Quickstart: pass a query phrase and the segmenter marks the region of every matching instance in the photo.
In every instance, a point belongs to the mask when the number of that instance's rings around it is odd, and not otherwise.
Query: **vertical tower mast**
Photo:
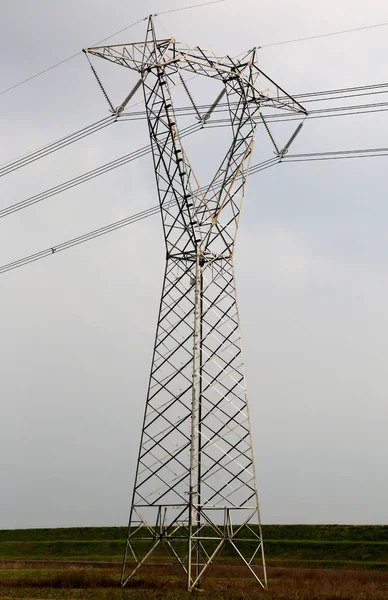
[[[141,79],[116,112],[119,117],[136,88],[143,90],[166,247],[166,266],[132,500],[122,575],[122,586],[154,555],[167,553],[183,575],[189,590],[198,586],[226,544],[236,553],[261,585],[267,586],[248,406],[246,393],[234,275],[233,253],[254,142],[262,106],[305,114],[303,108],[258,68],[255,48],[238,60],[219,56],[198,47],[192,48],[173,39],[156,39],[153,19],[149,17],[145,42],[86,49],[88,54],[100,57],[138,72]],[[171,90],[172,83],[179,77],[200,120],[193,129],[204,128],[223,97],[229,121],[231,142],[210,184],[205,187],[200,185],[183,146]],[[211,78],[219,83],[219,93],[202,117],[194,103],[184,77],[188,74]],[[259,79],[274,88],[273,94],[259,86]]]

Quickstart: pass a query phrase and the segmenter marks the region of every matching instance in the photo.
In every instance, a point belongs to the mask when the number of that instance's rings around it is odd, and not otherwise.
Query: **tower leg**
[[[249,417],[246,393],[232,257],[204,257],[198,247],[197,254],[177,259],[169,258],[167,262],[136,475],[122,580],[123,585],[151,558],[167,553],[184,578],[189,590],[199,585],[221,551],[239,556],[264,588],[266,580]]]

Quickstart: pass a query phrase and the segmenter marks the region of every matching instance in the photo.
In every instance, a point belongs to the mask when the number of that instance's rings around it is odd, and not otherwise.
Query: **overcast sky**
[[[249,179],[236,252],[237,283],[262,520],[267,523],[387,523],[388,478],[387,391],[388,320],[387,157],[372,159],[283,164]],[[124,525],[127,520],[163,273],[164,249],[159,219],[154,217],[90,243],[0,276],[0,364],[0,528],[105,525]],[[173,0],[115,1],[114,6],[100,1],[0,0],[2,49],[0,91],[149,14],[190,4]],[[388,21],[382,0],[313,3],[305,1],[260,3],[255,0],[230,1],[222,4],[157,17],[159,35],[167,35],[232,55],[258,45]],[[157,204],[150,156],[0,221],[0,265]],[[1,164],[108,115],[107,107],[83,54],[0,97]],[[291,94],[386,82],[388,27],[260,49],[261,67]],[[117,124],[1,180],[0,209],[147,144],[146,122]],[[387,146],[387,113],[308,121],[292,147],[296,152]],[[118,105],[128,86],[117,69],[103,70]],[[112,43],[138,41],[144,37],[143,23],[112,39]],[[262,155],[261,131],[257,138],[257,158]]]

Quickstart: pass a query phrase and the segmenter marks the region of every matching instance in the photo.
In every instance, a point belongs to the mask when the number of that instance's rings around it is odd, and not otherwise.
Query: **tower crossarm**
[[[257,66],[257,49],[255,48],[247,53],[243,58],[235,59],[228,56],[218,56],[214,52],[197,47],[192,48],[187,45],[172,38],[149,40],[145,42],[85,48],[84,52],[136,71],[143,76],[152,71],[163,69],[169,77],[179,70],[186,71],[196,75],[201,75],[225,82],[237,76],[241,77],[248,89],[251,88],[250,101],[259,101],[262,106],[288,110],[299,113],[307,114],[306,109]],[[259,75],[260,85],[254,83]]]
[[[175,45],[174,39],[162,39],[135,43],[94,47],[82,49],[84,52],[109,61],[119,65],[141,73],[147,69],[155,67],[165,62],[167,55],[170,59],[171,48]]]
[[[290,110],[307,116],[308,112],[306,109],[281,87],[259,68],[254,61],[252,64],[252,69],[257,72],[260,82],[261,80],[260,92],[262,99],[262,106],[280,109]],[[268,86],[268,88],[264,88],[264,81]]]

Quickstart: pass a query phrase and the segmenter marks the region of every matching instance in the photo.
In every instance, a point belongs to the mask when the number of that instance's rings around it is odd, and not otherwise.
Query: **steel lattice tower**
[[[138,88],[143,89],[166,247],[166,266],[130,514],[128,533],[121,580],[123,586],[152,555],[166,551],[184,575],[189,590],[197,587],[226,544],[230,545],[262,586],[266,587],[266,574],[245,382],[234,274],[233,254],[257,125],[260,120],[272,141],[279,159],[285,153],[296,134],[292,136],[285,148],[279,151],[260,109],[266,107],[306,114],[306,110],[261,71],[257,64],[257,50],[253,49],[238,59],[217,56],[198,47],[192,48],[173,39],[156,39],[154,21],[149,17],[145,42],[121,45],[87,48],[86,52],[138,72],[141,78],[116,112],[119,116]],[[210,184],[201,188],[183,146],[171,92],[174,79],[179,77],[197,114],[197,128],[204,126],[223,97],[227,104],[232,141]],[[219,83],[220,92],[202,118],[194,103],[184,77],[188,74],[211,78]]]

